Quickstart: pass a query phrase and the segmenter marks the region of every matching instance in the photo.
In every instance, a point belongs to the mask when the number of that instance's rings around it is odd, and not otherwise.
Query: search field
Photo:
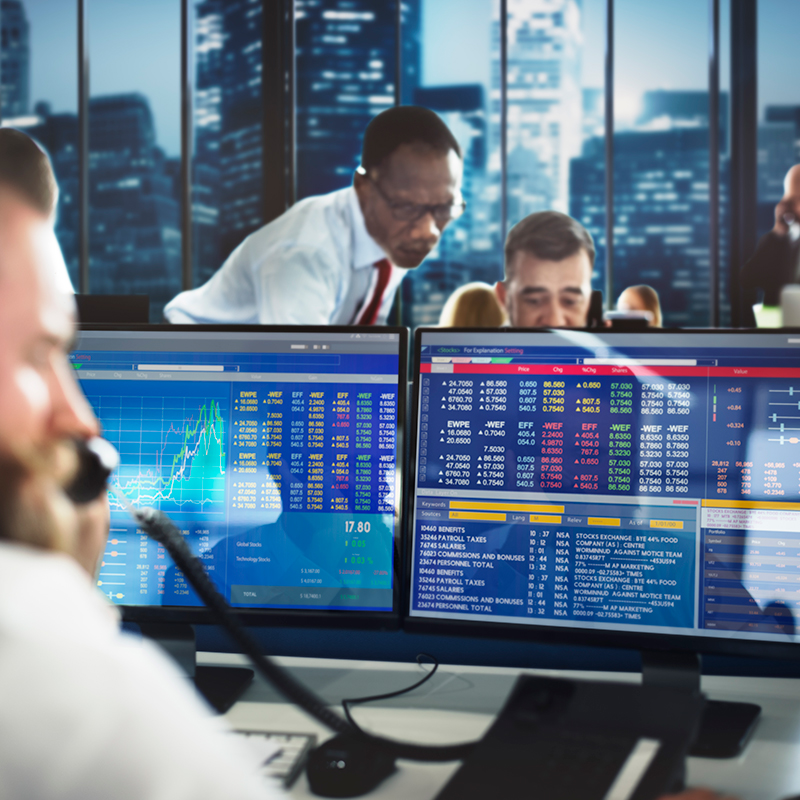
[[[697,366],[697,359],[660,359],[656,358],[650,359],[612,358],[585,358],[581,362],[588,365],[621,366]]]
[[[178,365],[164,364],[141,364],[136,367],[140,371],[158,371],[165,372],[174,371],[197,372],[224,372],[226,368],[222,365],[213,365],[191,364]]]

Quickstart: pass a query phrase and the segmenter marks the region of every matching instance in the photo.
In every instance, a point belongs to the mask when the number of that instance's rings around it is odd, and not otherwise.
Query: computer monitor
[[[149,322],[149,316],[150,300],[148,295],[114,295],[76,294],[75,298],[79,320],[83,323],[106,324],[115,324],[128,323],[145,324]]]
[[[249,621],[392,626],[399,615],[399,549],[402,435],[405,403],[407,331],[401,328],[158,326],[82,326],[71,358],[80,382],[103,427],[103,435],[119,449],[122,463],[112,481],[136,506],[154,506],[167,513],[183,532],[228,601]],[[205,622],[203,606],[162,548],[140,531],[112,492],[111,532],[97,583],[130,621]]]
[[[513,637],[658,650],[774,656],[800,655],[796,625],[800,599],[800,333],[788,331],[689,331],[620,333],[576,331],[418,329],[416,339],[408,588],[405,624],[408,630]]]

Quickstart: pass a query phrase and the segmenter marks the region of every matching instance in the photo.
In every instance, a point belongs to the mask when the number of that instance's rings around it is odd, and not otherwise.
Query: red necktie
[[[379,270],[374,292],[370,300],[356,324],[359,325],[373,325],[376,323],[383,298],[384,291],[388,285],[391,276],[392,266],[388,259],[384,258],[372,265]]]

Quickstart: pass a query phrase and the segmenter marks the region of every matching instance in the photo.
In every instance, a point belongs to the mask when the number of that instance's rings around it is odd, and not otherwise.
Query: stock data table
[[[630,359],[608,359],[603,363],[544,363],[524,358],[423,358],[418,383],[417,476],[415,494],[413,611],[425,615],[560,624],[597,624],[653,630],[743,630],[764,634],[794,633],[793,608],[800,597],[800,368],[731,366],[674,357],[637,364]]]

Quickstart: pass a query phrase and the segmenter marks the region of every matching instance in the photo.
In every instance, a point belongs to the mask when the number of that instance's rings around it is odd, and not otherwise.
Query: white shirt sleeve
[[[113,647],[84,642],[59,647],[57,652],[43,645],[14,648],[16,658],[5,658],[0,673],[6,687],[16,686],[17,696],[0,713],[0,728],[6,758],[0,758],[0,793],[1,797],[71,800],[225,800],[267,800],[284,796],[281,790],[256,773],[256,765],[238,739],[226,731],[223,720],[209,715],[172,664],[150,642],[124,641],[122,635]],[[14,720],[13,729],[3,729]]]
[[[322,248],[298,245],[291,242],[274,247],[265,253],[258,253],[258,237],[252,237],[241,244],[212,278],[200,288],[181,293],[166,306],[164,314],[170,323],[289,324],[328,325],[346,287],[347,277],[337,259]]]

